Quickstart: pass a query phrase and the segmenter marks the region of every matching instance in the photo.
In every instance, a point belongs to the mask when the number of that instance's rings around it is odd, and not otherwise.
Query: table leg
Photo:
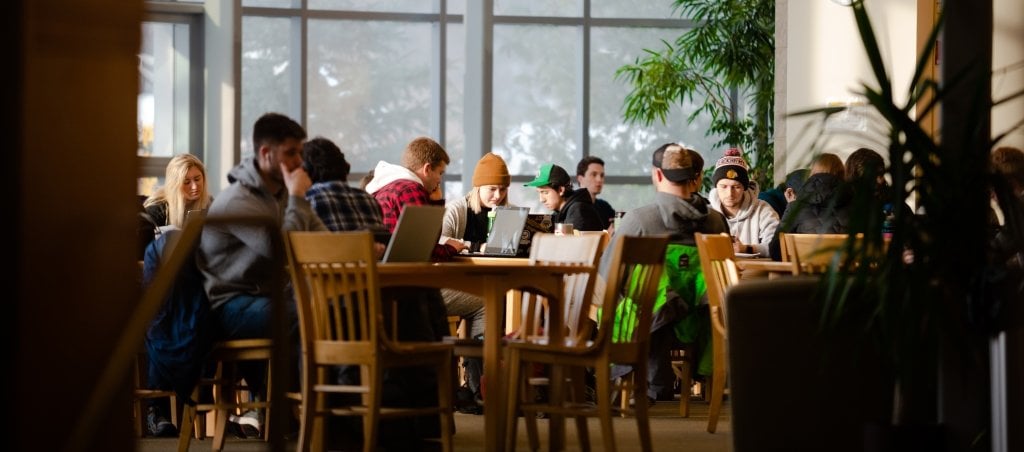
[[[493,280],[496,276],[488,276],[484,283],[486,332],[484,336],[484,358],[483,362],[486,385],[484,396],[484,406],[485,440],[491,450],[501,450],[504,446],[504,424],[502,420],[504,412],[504,402],[503,377],[501,368],[502,314],[504,313],[505,291],[497,289],[501,286]]]

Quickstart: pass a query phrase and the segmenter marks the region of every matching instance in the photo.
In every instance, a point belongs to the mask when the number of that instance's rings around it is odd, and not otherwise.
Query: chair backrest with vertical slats
[[[591,266],[596,269],[600,256],[600,249],[603,237],[597,234],[571,235],[560,236],[542,232],[533,236],[529,260],[533,264],[581,266]],[[564,277],[563,319],[568,331],[567,338],[578,338],[589,334],[589,329],[580,327],[587,325],[586,318],[595,283],[594,270],[587,273],[568,275]],[[537,327],[537,316],[540,312],[538,303],[528,303],[524,301],[524,309],[528,311],[524,318],[529,323]]]
[[[380,296],[372,234],[366,231],[352,232],[302,232],[294,231],[288,233],[288,254],[299,311],[301,333],[304,338],[304,346],[311,346],[314,353],[320,343],[348,344],[353,347],[367,347],[370,351],[378,345],[378,328],[383,334]]]
[[[739,278],[731,236],[724,234],[708,234],[696,233],[695,238],[707,287],[708,305],[712,312],[716,314],[712,316],[713,327],[720,329],[724,336],[725,330],[724,326],[727,318],[724,302],[726,291],[738,282]]]
[[[833,263],[840,265],[845,258],[846,242],[849,237],[847,234],[804,234],[791,233],[785,235],[792,265],[792,274],[797,275],[808,273],[813,274],[822,273]]]
[[[606,285],[603,299],[595,299],[597,315],[599,320],[598,333],[595,343],[599,346],[607,340],[608,346],[624,348],[635,347],[646,342],[649,337],[653,315],[654,301],[665,265],[665,251],[669,240],[668,236],[654,236],[642,237],[620,236],[614,240],[609,250],[612,254],[607,268]],[[634,348],[632,352],[646,352],[646,347],[644,349]]]

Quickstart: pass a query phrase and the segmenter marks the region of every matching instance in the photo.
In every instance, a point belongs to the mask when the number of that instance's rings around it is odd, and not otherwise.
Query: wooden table
[[[511,290],[506,293],[505,311],[505,321],[504,332],[506,335],[517,331],[522,322],[522,292]],[[467,254],[460,254],[453,257],[454,262],[472,263],[479,265],[496,265],[500,266],[505,265],[530,265],[530,259],[525,257],[497,257],[475,256]]]
[[[782,276],[792,274],[792,262],[775,261],[767,258],[737,258],[736,263],[741,271],[740,279],[751,279],[764,278],[773,279]]]
[[[486,322],[483,353],[484,375],[489,376],[484,396],[485,438],[489,450],[501,450],[504,446],[505,391],[500,364],[502,333],[502,323],[505,316],[505,294],[511,289],[528,288],[550,294],[563,294],[563,277],[570,274],[592,272],[594,268],[589,266],[532,265],[522,259],[504,258],[491,258],[487,263],[462,261],[446,263],[378,263],[378,273],[381,287],[416,287],[449,288],[481,296],[484,300]],[[548,333],[552,342],[557,343],[562,340],[563,328],[561,316],[550,316]],[[561,297],[555,296],[549,298],[551,312],[561,312]]]

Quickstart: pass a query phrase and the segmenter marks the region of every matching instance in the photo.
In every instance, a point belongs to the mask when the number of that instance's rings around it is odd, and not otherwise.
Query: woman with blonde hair
[[[511,177],[505,162],[501,157],[493,153],[487,153],[477,162],[472,179],[472,187],[467,195],[453,200],[447,204],[439,242],[450,244],[460,251],[466,247],[461,240],[469,241],[476,248],[486,241],[488,233],[488,213],[496,206],[510,206],[508,199],[508,190],[511,183]],[[471,294],[451,289],[442,289],[442,294],[448,315],[458,316],[466,321],[466,330],[471,338],[482,337],[485,325],[483,298]],[[480,389],[482,362],[480,358],[464,357],[463,362],[467,384],[456,393],[456,409],[461,413],[482,414],[482,395]]]
[[[455,246],[463,240],[471,242],[478,247],[487,240],[488,214],[496,206],[510,206],[508,199],[508,191],[511,181],[511,177],[505,162],[501,157],[493,153],[487,153],[478,161],[473,174],[472,187],[466,196],[455,199],[447,204],[439,242],[451,244],[461,251],[462,247]]]
[[[191,154],[181,154],[172,158],[166,168],[164,185],[156,190],[144,203],[145,211],[153,220],[157,227],[171,226],[179,228],[183,227],[187,212],[193,210],[207,210],[213,200],[207,191],[205,167],[199,158]]]

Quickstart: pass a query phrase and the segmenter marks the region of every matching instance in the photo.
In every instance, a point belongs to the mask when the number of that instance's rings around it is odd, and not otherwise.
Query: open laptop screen
[[[515,256],[519,248],[523,229],[529,212],[528,208],[501,208],[495,207],[495,219],[484,250],[484,254],[493,255],[504,255]]]
[[[401,212],[396,227],[389,240],[382,262],[430,262],[432,252],[439,239],[444,211],[442,206],[418,205],[406,205]]]

